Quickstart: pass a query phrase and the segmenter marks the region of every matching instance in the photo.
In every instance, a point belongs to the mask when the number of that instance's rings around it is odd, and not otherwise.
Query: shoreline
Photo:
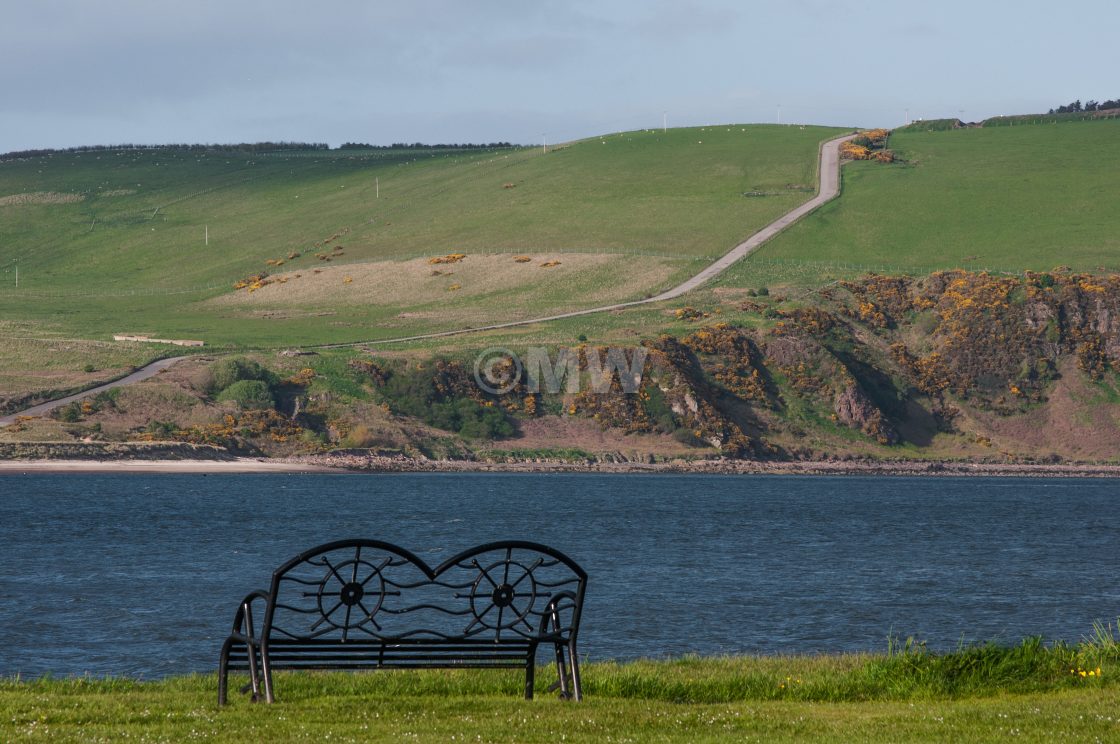
[[[280,460],[273,461],[254,458],[238,458],[226,460],[185,459],[168,460],[148,459],[75,460],[67,459],[0,460],[0,475],[39,473],[62,473],[85,474],[97,473],[210,474],[289,473],[316,473],[341,472],[337,468]]]
[[[271,459],[261,458],[200,459],[0,459],[0,475],[38,473],[106,473],[221,474],[288,473],[382,474],[397,473],[543,473],[761,475],[981,477],[1112,478],[1120,478],[1120,465],[1100,464],[1006,464],[996,463],[901,461],[896,462],[827,460],[817,461],[683,460],[653,463],[629,462],[572,462],[541,460],[509,462],[454,460],[425,460],[396,456],[344,454]]]
[[[709,460],[677,460],[653,463],[596,461],[592,462],[533,461],[499,462],[456,460],[420,460],[402,457],[371,455],[327,455],[290,460],[327,465],[342,471],[378,473],[425,472],[455,473],[465,472],[639,474],[780,475],[871,475],[904,476],[1077,477],[1120,478],[1120,465],[1100,464],[1020,464],[925,461],[905,461],[889,462],[864,460],[772,461],[715,459]]]

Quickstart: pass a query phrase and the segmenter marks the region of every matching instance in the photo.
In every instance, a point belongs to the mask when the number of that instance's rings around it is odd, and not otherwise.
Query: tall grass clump
[[[585,688],[589,695],[689,703],[719,703],[784,699],[823,702],[896,701],[906,700],[981,697],[1004,693],[1025,693],[1110,684],[1120,672],[1120,639],[1110,625],[1096,624],[1090,637],[1077,644],[1047,643],[1035,636],[1012,646],[989,643],[961,647],[946,653],[931,652],[924,643],[890,638],[887,654],[710,658],[690,657],[672,660],[596,664],[585,676]]]
[[[1058,642],[1048,645],[1039,637],[1030,637],[1013,647],[991,643],[963,647],[945,654],[934,653],[908,639],[900,648],[893,643],[887,655],[870,660],[864,670],[869,683],[876,689],[878,698],[894,699],[980,696],[1003,692],[1025,693],[1100,682],[1104,679],[1105,669],[1115,667],[1120,660],[1120,648],[1110,627],[1097,623],[1092,636],[1077,644]]]

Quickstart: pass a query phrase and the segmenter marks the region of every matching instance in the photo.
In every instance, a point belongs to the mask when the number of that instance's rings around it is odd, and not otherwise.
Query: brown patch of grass
[[[502,310],[539,311],[554,307],[582,306],[624,300],[659,286],[672,275],[673,269],[667,260],[603,254],[560,254],[564,261],[547,272],[538,272],[532,264],[515,264],[510,253],[472,256],[456,265],[455,282],[460,288],[454,293],[457,309],[466,310],[466,314],[490,317],[496,315],[493,303],[495,294],[508,293],[515,296]],[[448,283],[434,276],[426,258],[406,261],[386,261],[323,267],[318,273],[295,279],[293,274],[283,275],[289,282],[264,285],[252,294],[232,293],[205,302],[210,306],[232,306],[252,312],[268,309],[349,305],[394,306],[409,311],[408,317],[426,305],[437,305],[448,302]],[[477,312],[461,307],[476,298],[481,301]],[[343,285],[344,276],[353,280]],[[481,307],[483,299],[489,307]]]
[[[992,438],[995,448],[1018,453],[1034,454],[1040,451],[1053,453],[1076,460],[1114,460],[1117,456],[1116,442],[1120,440],[1120,414],[1115,404],[1109,405],[1101,388],[1093,384],[1076,367],[1076,360],[1067,358],[1060,369],[1060,377],[1047,392],[1047,401],[1038,407],[1016,416],[1003,416],[972,411],[971,418],[980,432]]]
[[[53,192],[26,192],[0,197],[0,206],[50,205],[74,203],[83,201],[86,197],[81,194]]]

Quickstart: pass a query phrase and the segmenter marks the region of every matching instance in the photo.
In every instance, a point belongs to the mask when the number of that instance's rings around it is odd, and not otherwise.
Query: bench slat
[[[374,651],[363,653],[331,653],[327,651],[316,653],[297,653],[278,651],[269,652],[269,659],[275,661],[279,659],[369,659],[373,660],[412,659],[524,659],[529,653],[529,649],[520,652],[512,651],[501,651],[461,653],[441,653],[434,651],[425,652],[419,651],[408,653],[382,653]],[[249,655],[243,651],[230,654],[230,659],[248,659]]]
[[[523,659],[518,662],[461,663],[452,666],[445,663],[426,663],[410,662],[388,663],[379,665],[342,662],[336,662],[328,664],[304,664],[292,662],[278,662],[273,665],[272,669],[290,671],[294,670],[313,671],[348,670],[361,670],[374,671],[380,669],[525,669],[529,664]],[[248,663],[237,664],[232,662],[226,667],[230,671],[249,671]]]

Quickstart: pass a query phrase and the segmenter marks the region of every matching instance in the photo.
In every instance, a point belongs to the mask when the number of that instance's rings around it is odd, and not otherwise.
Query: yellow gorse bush
[[[428,263],[433,265],[438,264],[447,264],[458,263],[468,256],[467,254],[461,253],[452,253],[444,256],[435,257],[428,259]]]
[[[285,380],[285,384],[300,386],[307,386],[315,378],[316,374],[314,370],[310,368],[303,368],[298,372]]]
[[[238,281],[233,286],[235,290],[245,289],[250,293],[265,286],[274,282],[265,271]]]

